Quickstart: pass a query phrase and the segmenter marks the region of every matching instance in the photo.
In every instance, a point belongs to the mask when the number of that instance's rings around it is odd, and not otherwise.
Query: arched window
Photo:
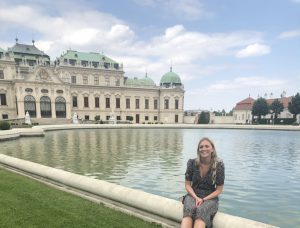
[[[28,112],[31,118],[32,117],[36,117],[36,102],[34,97],[30,95],[28,95],[24,97],[24,107],[25,115],[27,111],[28,111]]]
[[[62,97],[57,97],[55,101],[55,105],[56,115],[57,118],[66,118],[66,102],[64,98]]]
[[[43,98],[42,96],[40,100],[41,116],[43,118],[51,118],[52,114],[51,116],[51,101],[49,97],[47,96],[43,96]]]

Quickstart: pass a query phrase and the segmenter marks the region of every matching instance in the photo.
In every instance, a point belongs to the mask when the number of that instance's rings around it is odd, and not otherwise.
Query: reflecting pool
[[[220,198],[220,211],[234,215],[260,221],[282,227],[298,227],[300,222],[300,132],[259,130],[189,129],[94,129],[92,130],[71,130],[47,132],[44,138],[22,138],[12,141],[1,142],[1,153],[53,167],[127,186],[170,198],[177,199],[185,193],[184,184],[184,175],[188,159],[196,157],[196,149],[199,139],[205,136],[210,137],[215,143],[218,155],[224,160],[225,164],[226,175],[224,191]]]

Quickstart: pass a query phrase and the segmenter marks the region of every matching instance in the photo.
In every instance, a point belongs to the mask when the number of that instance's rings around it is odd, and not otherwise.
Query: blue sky
[[[210,0],[125,0],[121,1],[113,0],[71,0],[49,1],[39,0],[0,0],[0,47],[6,49],[14,45],[16,35],[21,43],[30,44],[33,37],[36,42],[36,46],[51,56],[52,60],[70,48],[79,51],[102,53],[124,64],[125,76],[130,77],[143,77],[147,73],[158,84],[163,74],[169,71],[172,62],[173,71],[180,75],[185,87],[185,109],[230,110],[234,107],[236,103],[250,96],[254,98],[265,95],[269,98],[272,93],[274,98],[279,97],[284,90],[289,97],[300,91],[300,0],[228,0],[224,1]]]

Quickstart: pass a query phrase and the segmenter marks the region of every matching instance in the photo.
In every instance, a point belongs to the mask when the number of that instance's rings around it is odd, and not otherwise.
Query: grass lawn
[[[23,227],[44,227],[73,227],[102,227],[106,228],[112,227],[119,228],[134,227],[150,228],[160,226],[146,222],[137,218],[119,212],[70,194],[50,187],[44,184],[26,177],[12,173],[4,169],[0,169],[0,227],[12,228]]]

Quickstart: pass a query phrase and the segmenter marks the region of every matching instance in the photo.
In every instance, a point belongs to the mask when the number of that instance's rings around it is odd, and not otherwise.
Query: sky
[[[34,38],[36,46],[50,56],[53,61],[63,53],[70,49],[83,52],[96,52],[101,53],[123,64],[126,78],[143,77],[147,74],[158,86],[162,76],[170,70],[170,66],[181,78],[185,91],[184,110],[223,110],[230,111],[238,102],[250,96],[255,99],[260,96],[268,98],[279,98],[284,90],[287,96],[292,96],[300,91],[300,0],[228,0],[224,1],[212,0],[70,0],[0,0],[0,47],[5,49],[14,46],[16,36],[21,44],[31,44]]]

